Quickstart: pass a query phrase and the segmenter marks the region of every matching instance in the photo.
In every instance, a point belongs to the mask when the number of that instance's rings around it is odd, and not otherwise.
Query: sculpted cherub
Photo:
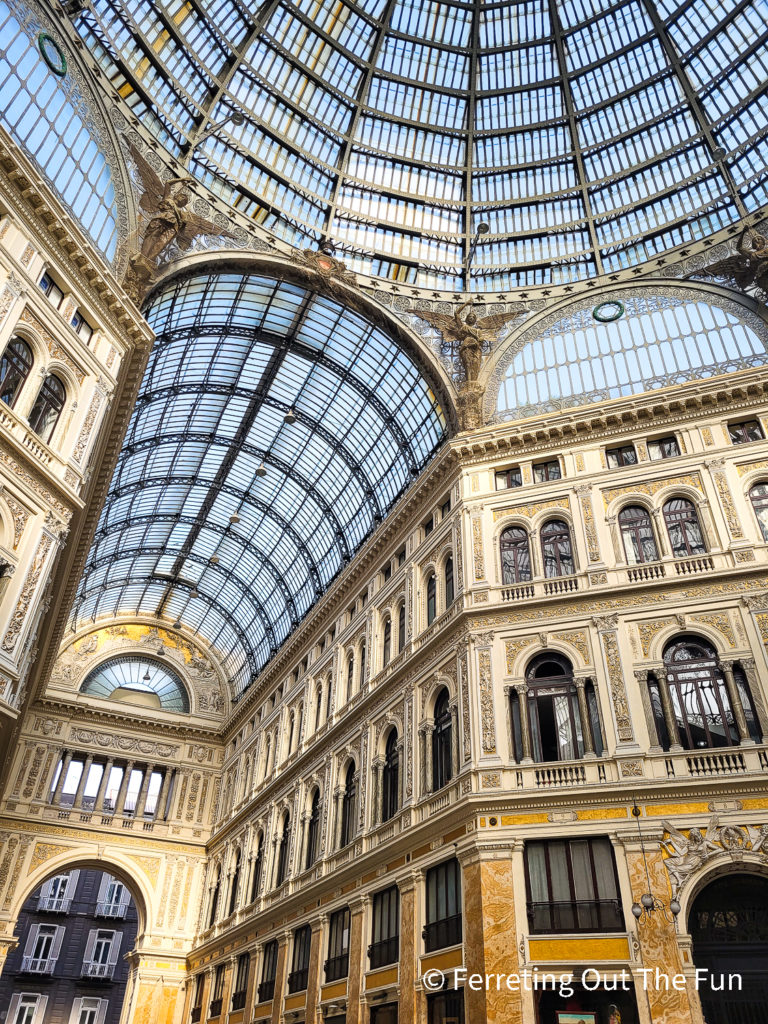
[[[450,315],[428,311],[414,311],[415,315],[424,320],[438,330],[447,344],[457,347],[457,353],[463,369],[465,381],[470,382],[476,381],[480,373],[484,345],[506,324],[522,315],[520,312],[494,314],[479,318],[471,310],[462,320],[462,312],[473,303],[469,299],[460,306]]]
[[[209,235],[236,238],[232,233],[186,209],[192,195],[185,185],[189,178],[169,178],[164,183],[135,146],[129,142],[129,149],[138,171],[144,190],[139,201],[141,209],[150,216],[141,245],[141,256],[151,262],[156,262],[158,258],[174,240],[181,250],[187,250],[198,235]]]
[[[713,815],[704,834],[697,828],[690,829],[687,837],[672,824],[666,820],[662,822],[664,829],[670,834],[670,839],[662,841],[662,846],[670,855],[665,863],[669,873],[673,878],[679,888],[691,872],[700,866],[712,852],[720,851],[720,847],[715,841],[718,830],[718,817]]]
[[[737,253],[725,259],[697,271],[696,276],[700,277],[729,279],[739,288],[743,290],[754,284],[764,291],[768,291],[768,238],[747,228],[742,234],[737,244]]]

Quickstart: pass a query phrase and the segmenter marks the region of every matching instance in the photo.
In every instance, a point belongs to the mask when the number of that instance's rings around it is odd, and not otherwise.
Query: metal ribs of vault
[[[275,379],[302,324],[313,296],[308,291],[297,311],[292,328],[284,337],[281,343],[274,348],[260,380],[248,403],[237,431],[233,436],[231,443],[210,485],[209,490],[198,512],[196,524],[192,527],[169,572],[173,578],[177,579],[190,552],[206,523],[209,514],[219,494],[221,486],[226,480],[254,424],[266,396]],[[158,604],[156,614],[161,617],[173,586],[169,586]],[[270,629],[270,622],[264,621],[265,628]]]

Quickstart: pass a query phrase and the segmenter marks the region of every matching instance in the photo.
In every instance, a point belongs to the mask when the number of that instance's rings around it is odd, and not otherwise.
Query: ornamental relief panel
[[[493,521],[496,522],[500,519],[510,516],[523,516],[532,518],[542,511],[549,509],[557,509],[559,508],[567,510],[571,507],[568,497],[562,497],[531,503],[498,509],[493,509]]]
[[[2,649],[9,654],[14,650],[20,638],[21,632],[29,613],[35,591],[39,583],[42,571],[53,542],[53,538],[45,532],[40,540],[32,562],[27,572],[18,600],[17,605],[2,641]]]
[[[51,684],[74,689],[93,666],[114,654],[137,653],[156,654],[172,663],[192,690],[194,698],[192,710],[220,714],[225,710],[227,702],[218,671],[203,649],[175,631],[143,624],[128,623],[99,628],[75,640],[60,651],[51,676]]]
[[[12,549],[17,550],[22,535],[27,522],[32,514],[14,498],[7,493],[4,489],[0,488],[0,493],[10,512],[13,523],[13,531]]]
[[[664,489],[677,486],[688,486],[697,490],[704,496],[704,489],[700,474],[697,471],[689,474],[646,482],[640,482],[629,485],[608,489],[602,491],[604,504],[606,508],[617,498],[624,495],[641,493],[652,496]]]
[[[482,649],[478,651],[481,722],[482,750],[483,754],[496,754],[496,747],[495,718],[492,682],[491,653],[489,649]]]
[[[761,861],[768,866],[768,824],[756,825],[721,825],[718,814],[712,814],[704,832],[699,828],[690,828],[687,832],[679,830],[675,825],[667,820],[662,821],[665,837],[660,844],[664,863],[673,892],[678,892],[686,883],[691,874],[700,869],[708,860],[723,854],[728,854],[734,859],[739,859],[746,851],[759,856]]]
[[[741,464],[736,467],[739,476],[743,476],[753,471],[764,470],[768,469],[768,460],[755,461],[757,462]]]

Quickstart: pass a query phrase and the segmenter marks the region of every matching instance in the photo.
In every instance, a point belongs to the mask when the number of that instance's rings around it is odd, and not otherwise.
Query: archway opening
[[[699,975],[699,992],[704,1017],[708,1024],[763,1024],[768,1014],[768,920],[764,909],[768,901],[768,879],[748,873],[729,874],[710,882],[697,896],[690,911],[689,930],[693,940],[693,959],[698,972],[707,972],[705,976]]]
[[[125,954],[133,949],[140,929],[139,910],[130,887],[121,877],[92,864],[64,866],[35,886],[23,902],[15,928],[18,944],[7,957],[0,980],[0,1019],[10,1024],[117,1024],[121,1017],[130,970]]]

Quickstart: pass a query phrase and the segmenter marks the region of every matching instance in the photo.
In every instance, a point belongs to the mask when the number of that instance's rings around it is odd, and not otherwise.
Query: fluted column
[[[659,686],[663,712],[670,743],[670,751],[678,751],[682,749],[677,721],[675,715],[670,692],[666,669],[662,667],[654,670]]]
[[[528,763],[532,762],[532,749],[527,699],[528,688],[526,683],[515,684],[515,688],[518,694],[520,714],[522,747],[523,747],[521,763]]]
[[[458,701],[454,700],[450,705],[451,721],[451,754],[452,766],[451,777],[455,778],[458,773],[460,765],[459,746],[459,726]]]
[[[56,805],[60,803],[62,793],[64,785],[73,756],[73,752],[69,751],[64,751],[64,758],[55,790],[51,799],[51,803]]]
[[[77,788],[73,802],[73,809],[81,809],[83,796],[89,772],[93,762],[93,755],[89,754],[86,758],[83,770]]]
[[[102,776],[94,803],[94,811],[99,812],[103,811],[103,804],[110,776],[114,762],[114,758],[109,758],[105,764]]]
[[[334,792],[334,839],[333,850],[336,851],[340,849],[341,845],[342,817],[342,803],[344,792],[343,787],[339,787]]]
[[[596,756],[590,721],[587,701],[585,689],[586,679],[577,677],[574,681],[577,689],[577,695],[584,747],[584,758],[592,758]]]
[[[136,818],[142,818],[145,811],[151,777],[154,770],[154,764],[148,764],[144,771],[144,775],[139,793],[137,799],[135,814]]]
[[[122,814],[124,810],[124,806],[127,794],[130,778],[134,765],[134,761],[129,761],[125,768],[116,800],[114,814]]]
[[[729,661],[720,661],[720,667],[724,676],[738,732],[741,745],[749,745],[754,743],[748,728],[743,705],[733,673],[733,663]]]
[[[372,817],[371,826],[375,827],[382,821],[383,815],[383,800],[382,779],[383,763],[379,758],[372,762],[372,784],[373,788],[371,804],[372,810]]]

